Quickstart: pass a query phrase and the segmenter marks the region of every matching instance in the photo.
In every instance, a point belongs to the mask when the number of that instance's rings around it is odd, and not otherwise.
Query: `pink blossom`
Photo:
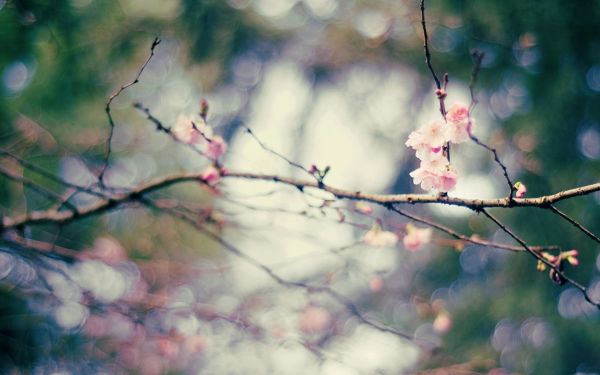
[[[446,117],[447,121],[451,123],[461,123],[468,122],[469,112],[468,107],[461,105],[457,104],[453,104],[447,112]]]
[[[450,191],[454,189],[457,183],[458,175],[453,169],[450,168],[441,173],[439,177],[439,183],[436,189],[441,192],[446,192]]]
[[[117,240],[111,237],[100,237],[94,241],[93,248],[85,253],[85,257],[88,257],[102,261],[108,264],[116,264],[125,261],[127,258],[126,250],[124,248]]]
[[[195,334],[197,335],[190,336],[185,339],[184,344],[184,345],[186,349],[189,353],[199,353],[204,351],[206,346],[206,342],[202,336]]]
[[[412,251],[417,251],[421,249],[425,245],[431,241],[432,230],[429,228],[418,228],[409,223],[406,226],[407,235],[403,239],[403,243],[406,249]]]
[[[396,244],[398,240],[398,237],[395,233],[387,231],[383,231],[378,225],[374,225],[363,237],[363,242],[369,246],[378,247],[383,247],[392,246]]]
[[[471,119],[470,121],[456,122],[448,122],[446,129],[446,136],[447,140],[453,143],[462,143],[470,139],[470,135],[474,127],[474,120]]]
[[[378,275],[376,275],[371,278],[369,282],[369,286],[370,290],[376,293],[381,291],[382,290],[384,286],[384,282],[382,277]]]
[[[444,130],[444,123],[441,121],[434,121],[416,131],[410,132],[408,139],[405,143],[406,146],[412,148],[416,151],[416,156],[421,160],[427,160],[439,153],[446,142]]]
[[[448,332],[452,326],[452,319],[449,313],[445,311],[441,311],[436,317],[433,322],[433,327],[434,331],[438,333],[443,334]]]
[[[206,153],[209,158],[213,160],[217,160],[225,153],[227,149],[227,145],[223,139],[219,136],[214,136],[209,142],[207,146]]]
[[[443,156],[441,155],[426,161],[422,161],[420,167],[416,170],[412,171],[410,175],[413,179],[414,184],[420,184],[422,189],[427,190],[435,189],[441,192],[447,192],[453,190],[457,182],[458,175],[454,169],[450,166],[448,160]]]
[[[523,198],[525,195],[527,191],[527,189],[526,185],[519,181],[517,182],[516,182],[514,186],[517,190],[515,194],[516,198]]]
[[[175,341],[170,338],[166,337],[161,337],[157,339],[157,345],[158,353],[163,357],[167,359],[171,360],[175,359],[178,355],[179,351],[179,345]]]
[[[201,179],[206,183],[210,185],[214,185],[218,183],[220,179],[220,174],[219,170],[212,166],[208,166],[201,175]]]
[[[171,132],[178,141],[189,144],[197,144],[211,138],[213,134],[212,128],[202,119],[198,119],[187,115],[179,115],[179,116],[175,123],[171,129]]]
[[[416,151],[416,155],[420,160],[427,158],[432,151],[431,147],[428,140],[420,131],[414,131],[409,134],[408,140],[405,143],[406,146],[412,148]]]
[[[184,115],[179,115],[177,120],[171,129],[171,131],[174,137],[181,142],[189,144],[196,144],[200,139],[200,135],[194,128],[194,121],[193,117]]]
[[[433,148],[441,147],[446,141],[444,131],[445,123],[441,120],[437,120],[429,123],[420,129],[420,131],[427,141],[430,147]]]
[[[331,315],[328,311],[323,308],[316,306],[307,306],[301,314],[299,318],[298,325],[300,331],[307,334],[311,334],[320,333],[326,330],[331,324]]]
[[[439,176],[437,171],[428,170],[428,169],[420,167],[409,174],[413,179],[415,186],[420,184],[422,189],[426,190],[430,190],[434,189],[438,186],[439,182]]]
[[[356,202],[355,204],[355,208],[357,211],[366,215],[370,215],[373,211],[372,207],[367,204],[363,202]]]

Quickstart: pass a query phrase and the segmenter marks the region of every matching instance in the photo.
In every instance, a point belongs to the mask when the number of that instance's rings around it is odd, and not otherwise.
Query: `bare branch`
[[[204,157],[208,158],[208,156],[204,153],[195,147],[191,144],[182,142],[177,138],[170,128],[164,126],[160,120],[151,114],[150,109],[146,107],[141,103],[138,102],[133,104],[133,107],[141,111],[145,115],[147,119],[155,125],[157,131],[162,132],[168,135],[176,142],[182,144],[186,146],[197,154]],[[199,133],[203,136],[205,134]]]
[[[551,210],[562,218],[570,223],[589,237],[598,243],[600,243],[600,238],[593,233],[588,229],[572,218],[554,206],[554,205],[550,204],[549,206],[548,204],[549,209]]]
[[[386,207],[392,204],[442,204],[466,207],[475,210],[490,207],[500,207],[504,208],[517,207],[544,207],[559,201],[600,191],[600,182],[593,184],[562,191],[554,194],[535,198],[526,198],[469,199],[435,195],[403,194],[387,195],[363,193],[359,191],[351,191],[322,185],[317,182],[282,177],[273,175],[233,172],[223,171],[221,178],[239,178],[243,179],[268,181],[292,186],[300,190],[307,188],[319,189],[330,193],[337,198],[358,201],[370,202]],[[194,181],[208,185],[202,178],[202,173],[183,173],[162,178],[142,185],[127,193],[116,194],[110,198],[94,204],[81,208],[77,212],[65,211],[60,212],[53,210],[32,212],[26,215],[15,217],[3,217],[3,224],[5,228],[11,228],[44,223],[67,223],[79,217],[93,215],[117,208],[125,204],[135,203],[141,196],[179,183]]]
[[[435,82],[436,86],[438,90],[442,88],[442,85],[435,72],[431,62],[431,54],[429,48],[429,39],[427,31],[425,15],[425,0],[421,0],[420,11],[421,9],[421,22],[424,38],[424,50],[426,63],[430,71]]]
[[[536,259],[544,264],[553,270],[560,280],[569,283],[582,292],[586,301],[600,309],[600,301],[596,302],[592,300],[587,291],[587,288],[565,274],[560,267],[548,260],[539,253],[535,251],[505,225],[492,215],[482,208],[481,210],[477,211],[482,213],[497,225],[503,231],[517,242],[529,253]]]
[[[262,148],[268,152],[283,160],[292,166],[301,170],[312,176],[314,175],[307,169],[303,166],[299,164],[288,158],[282,154],[267,146],[248,126],[242,125],[246,131],[259,145]]]
[[[467,236],[443,225],[407,212],[391,205],[388,209],[412,220],[423,224],[445,233],[458,240],[469,243],[481,246],[517,252],[524,252],[523,248],[519,246],[513,246],[489,241],[473,236]],[[530,246],[531,249],[536,252],[545,251],[560,250],[559,246]]]
[[[151,44],[149,57],[145,61],[132,81],[122,86],[110,95],[105,105],[105,109],[110,127],[109,130],[109,136],[106,143],[107,145],[107,149],[102,167],[98,179],[102,186],[104,183],[104,176],[107,169],[112,150],[112,140],[115,127],[115,123],[111,113],[111,102],[117,97],[126,89],[139,82],[141,75],[154,55],[154,51],[161,41],[157,36]]]
[[[471,100],[468,112],[469,129],[472,129],[472,123],[471,114],[478,101],[474,92],[474,88],[484,56],[483,52],[475,50],[472,54],[474,60],[469,85],[468,84]],[[476,144],[492,153],[495,161],[501,168],[505,179],[509,187],[509,198],[512,199],[516,190],[517,190],[509,176],[506,166],[502,162],[499,157],[496,149],[489,146],[481,141],[469,131],[469,136]]]

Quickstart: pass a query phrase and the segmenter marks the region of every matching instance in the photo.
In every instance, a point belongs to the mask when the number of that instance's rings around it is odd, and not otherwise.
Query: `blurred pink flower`
[[[369,283],[369,287],[371,291],[376,293],[382,290],[384,285],[384,282],[382,277],[378,275],[374,275],[370,280]]]
[[[156,340],[158,353],[164,358],[171,360],[175,359],[179,353],[179,345],[175,341],[170,338],[166,337],[161,337]]]
[[[176,122],[171,129],[171,131],[174,137],[181,142],[189,144],[196,144],[200,140],[201,136],[194,128],[194,121],[193,117],[184,115],[179,115]]]
[[[217,160],[225,153],[227,149],[227,145],[223,139],[219,136],[215,136],[209,141],[207,146],[206,153],[209,158],[213,160]]]
[[[446,129],[446,136],[447,140],[453,143],[462,143],[470,139],[470,135],[474,127],[474,121],[472,118],[469,122],[468,118],[467,120],[460,122],[448,122]]]
[[[204,351],[206,347],[206,342],[202,336],[198,335],[194,335],[186,338],[184,342],[185,349],[190,353],[199,353]]]
[[[220,179],[220,174],[219,170],[212,166],[210,166],[205,169],[201,175],[201,179],[206,183],[209,185],[214,185],[218,183]]]
[[[298,327],[300,331],[307,334],[311,334],[320,333],[328,329],[331,324],[331,315],[328,311],[323,308],[316,306],[307,306],[304,310],[300,315],[298,322]]]
[[[106,236],[104,237],[100,237],[95,240],[92,249],[86,252],[85,256],[94,259],[96,259],[108,264],[114,264],[122,262],[126,260],[127,256],[125,248],[115,239],[111,237]]]
[[[397,234],[387,231],[383,231],[378,225],[374,225],[363,237],[363,242],[368,245],[376,247],[383,247],[392,246],[396,244],[398,240]]]
[[[447,112],[446,119],[451,123],[459,123],[468,122],[468,118],[469,112],[468,107],[458,104],[453,104]]]
[[[406,226],[407,235],[403,239],[403,244],[407,250],[412,251],[417,251],[421,249],[425,245],[431,241],[432,230],[429,228],[418,228],[409,223]]]
[[[355,204],[355,208],[357,211],[367,215],[370,215],[373,211],[372,207],[371,206],[364,202],[356,202]]]
[[[434,331],[438,333],[443,334],[449,331],[452,326],[452,319],[450,315],[447,311],[441,311],[436,317],[433,322],[433,327]]]

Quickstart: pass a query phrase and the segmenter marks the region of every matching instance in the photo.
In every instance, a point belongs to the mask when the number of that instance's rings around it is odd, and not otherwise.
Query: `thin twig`
[[[469,115],[478,102],[474,92],[474,88],[477,80],[478,75],[485,53],[481,51],[473,50],[471,54],[474,60],[470,80],[468,87],[470,92],[471,102],[469,108]]]
[[[5,176],[7,178],[16,182],[21,183],[37,193],[42,196],[50,202],[55,203],[60,202],[61,206],[66,206],[69,210],[77,212],[77,208],[71,203],[67,200],[63,200],[62,196],[46,188],[39,184],[24,177],[19,176],[13,173],[0,168],[0,174]]]
[[[242,125],[247,133],[259,144],[259,146],[268,152],[283,160],[292,166],[299,169],[312,176],[315,176],[309,170],[300,164],[288,158],[282,154],[267,146],[248,126]]]
[[[600,238],[593,233],[588,229],[578,222],[554,206],[554,205],[551,204],[547,206],[547,207],[562,218],[570,223],[581,231],[593,240],[597,242],[598,243],[600,243]]]
[[[104,176],[107,169],[112,150],[112,140],[114,133],[115,123],[111,113],[111,102],[117,97],[126,89],[139,82],[141,75],[153,57],[155,48],[160,44],[161,40],[157,37],[152,42],[149,55],[141,67],[132,81],[122,86],[110,95],[105,105],[105,112],[106,112],[110,128],[109,129],[109,135],[107,141],[106,140],[107,149],[101,171],[98,177],[101,186],[104,186]]]
[[[397,213],[400,215],[438,230],[445,233],[458,240],[469,243],[481,246],[517,252],[522,252],[525,250],[520,246],[515,246],[489,241],[475,237],[465,235],[443,225],[405,211],[391,205],[387,208],[392,211]],[[536,252],[547,251],[556,251],[561,249],[557,246],[530,246],[531,249]]]
[[[421,23],[424,36],[424,50],[426,63],[430,71],[435,82],[436,86],[438,90],[442,88],[441,83],[436,74],[432,65],[431,60],[431,54],[429,48],[429,39],[427,31],[425,15],[425,0],[421,0],[420,11],[421,9]]]
[[[17,162],[24,167],[54,182],[62,185],[66,187],[74,189],[80,192],[85,193],[96,196],[102,198],[107,198],[107,195],[101,192],[96,191],[89,187],[82,186],[68,182],[63,179],[40,167],[35,164],[23,159],[8,151],[0,148],[0,155],[4,155],[9,157]]]
[[[511,237],[517,242],[530,254],[536,259],[544,264],[553,270],[559,279],[572,285],[582,292],[586,301],[600,309],[600,301],[596,302],[592,300],[587,291],[587,288],[568,276],[555,264],[551,262],[539,253],[535,251],[505,225],[484,209],[477,211],[482,213],[492,221],[503,231]]]
[[[486,144],[482,142],[475,136],[471,133],[469,133],[471,140],[481,147],[485,148],[487,150],[493,154],[494,160],[500,167],[502,170],[505,180],[508,185],[509,189],[509,199],[512,201],[515,193],[517,189],[512,181],[509,176],[507,168],[501,161],[495,148],[491,147]],[[471,121],[470,117],[468,121]]]
[[[502,169],[504,177],[509,187],[509,199],[513,199],[515,191],[517,190],[509,176],[507,168],[502,162],[499,157],[496,149],[480,141],[477,137],[473,135],[470,129],[472,129],[472,123],[471,114],[478,101],[474,92],[474,88],[482,62],[484,57],[484,53],[476,50],[471,53],[474,61],[469,84],[468,84],[471,100],[468,111],[469,131],[469,135],[472,141],[484,148],[493,154],[494,160],[500,167]]]
[[[393,334],[401,338],[413,341],[419,340],[411,335],[397,330],[391,327],[385,326],[377,322],[373,322],[362,314],[359,309],[349,298],[330,288],[325,286],[312,285],[302,282],[285,280],[269,267],[243,252],[217,234],[206,228],[197,221],[190,218],[186,215],[173,210],[169,210],[155,206],[151,200],[142,198],[141,202],[147,206],[178,218],[191,225],[196,229],[219,244],[226,250],[240,259],[265,273],[269,277],[280,285],[287,287],[300,288],[305,290],[309,293],[322,293],[328,295],[343,306],[357,319],[364,324],[380,331]]]
[[[144,113],[147,119],[155,125],[157,131],[162,132],[166,134],[171,137],[171,139],[178,143],[182,144],[197,154],[204,157],[209,158],[206,154],[195,147],[191,144],[183,142],[177,138],[170,128],[164,126],[160,120],[151,114],[150,109],[146,107],[141,103],[137,102],[133,106],[137,109]],[[204,133],[199,132],[203,137]]]

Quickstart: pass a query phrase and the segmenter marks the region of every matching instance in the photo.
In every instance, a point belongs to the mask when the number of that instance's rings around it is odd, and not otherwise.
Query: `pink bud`
[[[367,215],[370,215],[373,211],[372,207],[367,204],[363,202],[357,202],[355,205],[355,207],[357,211]]]
[[[210,141],[207,146],[206,153],[209,158],[213,160],[217,160],[225,153],[227,149],[227,145],[223,139],[219,136],[214,136]]]
[[[220,174],[218,170],[214,167],[212,166],[207,167],[203,173],[202,172],[201,178],[204,182],[210,185],[214,185],[218,183],[220,179]]]
[[[523,198],[527,192],[527,188],[526,185],[520,182],[516,182],[518,183],[515,183],[515,187],[517,190],[515,194],[516,198]]]
[[[373,276],[369,282],[369,286],[370,290],[376,293],[382,290],[384,285],[384,282],[382,277],[377,275]]]

